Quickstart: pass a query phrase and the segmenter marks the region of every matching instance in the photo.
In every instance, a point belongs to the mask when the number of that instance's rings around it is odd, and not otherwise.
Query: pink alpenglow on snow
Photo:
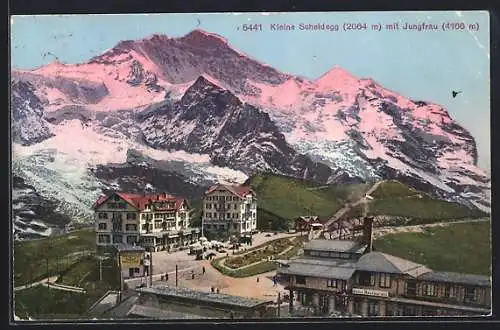
[[[333,91],[340,90],[344,93],[349,94],[355,94],[359,87],[359,79],[354,76],[344,69],[338,66],[334,66],[331,70],[322,75],[321,77],[314,81],[317,87],[317,91]]]

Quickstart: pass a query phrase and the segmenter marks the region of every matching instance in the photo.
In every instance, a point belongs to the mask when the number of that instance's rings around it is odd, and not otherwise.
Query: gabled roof
[[[332,279],[339,279],[346,280],[350,278],[355,271],[355,268],[343,267],[335,267],[327,265],[320,265],[295,263],[291,263],[288,267],[278,268],[277,272],[280,274],[286,274],[304,276],[312,276],[321,278]]]
[[[111,197],[115,195],[119,196],[121,199],[125,201],[132,206],[136,208],[138,208],[138,206],[135,201],[136,199],[141,197],[141,195],[134,194],[130,194],[118,192],[116,192],[106,195],[101,195],[95,203],[94,202],[93,209],[94,209],[100,206],[105,202]]]
[[[318,216],[301,216],[296,219],[297,220],[301,220],[307,223],[321,223],[321,222]]]
[[[341,252],[358,253],[362,253],[366,247],[366,245],[363,245],[356,241],[344,240],[315,239],[310,241],[304,246],[304,250],[324,251],[329,252]]]
[[[411,261],[387,254],[379,252],[369,252],[360,257],[356,265],[357,270],[365,271],[400,274],[406,274],[415,277],[431,271],[432,270],[425,266]]]
[[[183,197],[179,197],[163,193],[158,194],[143,195],[117,192],[106,195],[100,196],[93,206],[93,209],[97,208],[109,199],[112,195],[118,195],[122,199],[134,207],[141,211],[145,209],[147,205],[152,202],[159,201],[171,201],[175,202],[175,210],[179,209],[184,202],[189,206],[188,200]]]
[[[238,185],[220,184],[216,184],[208,189],[205,194],[209,194],[213,192],[218,189],[223,188],[227,190],[240,197],[244,197],[248,194],[251,193],[255,194],[251,187],[252,186]]]

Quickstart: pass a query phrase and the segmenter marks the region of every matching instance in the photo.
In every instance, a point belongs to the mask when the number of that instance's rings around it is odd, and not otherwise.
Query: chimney
[[[363,227],[363,244],[367,244],[367,248],[365,252],[366,253],[372,252],[373,248],[373,223],[374,217],[369,217],[365,216],[364,218]]]

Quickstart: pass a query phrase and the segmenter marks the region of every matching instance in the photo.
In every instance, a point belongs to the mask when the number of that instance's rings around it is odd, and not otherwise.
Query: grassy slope
[[[55,275],[67,269],[83,257],[78,255],[85,252],[91,252],[95,250],[95,233],[91,230],[81,230],[69,234],[36,240],[29,241],[15,242],[14,247],[14,286],[18,286],[39,280],[49,276]],[[47,259],[48,261],[48,274],[47,271]]]
[[[53,289],[49,290],[41,286],[35,287],[18,292],[14,297],[16,315],[25,318],[27,314],[36,318],[75,318],[82,315],[89,307],[107,291],[119,289],[119,274],[116,261],[113,257],[102,262],[102,281],[99,280],[99,261],[93,256],[81,256],[77,258],[64,258],[69,254],[76,252],[95,249],[94,236],[91,231],[80,231],[69,234],[41,240],[16,243],[17,252],[14,273],[19,282],[24,282],[30,278],[25,273],[30,271],[42,278],[46,277],[46,259],[49,258],[49,272],[51,276],[59,275],[58,283],[80,287],[87,290],[86,294],[80,294]],[[40,258],[40,262],[34,262],[36,257]],[[56,263],[58,259],[68,261]],[[29,260],[33,260],[30,265]]]
[[[448,202],[431,198],[424,194],[408,187],[401,183],[394,181],[389,181],[381,184],[371,195],[376,199],[370,203],[368,213],[372,215],[388,215],[412,218],[414,223],[421,223],[432,222],[436,220],[453,220],[467,218],[478,218],[488,216],[479,210],[471,210],[464,206],[457,203]],[[360,216],[362,213],[362,206],[358,206],[351,211],[350,216]]]
[[[268,229],[271,222],[271,230],[287,229],[291,224],[291,220],[302,215],[317,215],[324,219],[328,218],[348,202],[357,201],[370,188],[372,184],[357,184],[322,186],[303,180],[269,174],[259,174],[248,180],[257,193],[259,202],[258,217],[258,229]],[[390,215],[411,218],[410,223],[429,223],[438,220],[446,220],[483,217],[488,215],[477,210],[471,210],[460,204],[443,201],[431,198],[423,193],[416,191],[397,181],[385,181],[371,195],[376,199],[370,203],[369,214],[376,215]],[[362,206],[357,206],[350,212],[350,216],[362,216]]]
[[[114,259],[110,259],[103,262],[102,281],[99,281],[99,261],[93,257],[85,257],[76,262],[62,274],[57,282],[62,284],[82,287],[88,291],[84,294],[69,292],[38,286],[15,293],[14,298],[15,311],[18,316],[24,318],[28,315],[33,318],[46,319],[52,319],[85,318],[85,313],[90,307],[95,302],[109,290],[115,290],[119,289],[119,273]]]
[[[268,229],[271,220],[271,229],[285,229],[291,220],[299,216],[308,215],[317,215],[325,219],[329,217],[342,207],[347,199],[352,198],[354,194],[359,194],[360,190],[367,189],[367,185],[348,185],[342,186],[321,188],[316,184],[303,180],[268,174],[259,174],[249,179],[249,182],[255,190],[257,194],[259,202],[258,221],[258,227]]]
[[[490,275],[491,255],[490,229],[491,223],[489,222],[453,224],[445,227],[434,227],[428,228],[424,233],[401,233],[388,235],[376,240],[374,245],[377,250],[424,264],[435,270],[460,272],[476,274]]]
[[[81,318],[81,314],[85,309],[88,304],[86,295],[70,292],[52,289],[42,286],[37,286],[14,294],[14,306],[15,314],[20,318],[25,319],[29,316],[34,319],[74,319]]]

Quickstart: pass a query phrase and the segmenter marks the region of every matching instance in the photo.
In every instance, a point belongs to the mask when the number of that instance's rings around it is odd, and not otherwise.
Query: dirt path
[[[394,226],[388,227],[390,226],[384,227],[374,228],[373,235],[375,239],[387,235],[401,233],[416,233],[423,232],[426,228],[435,227],[444,227],[455,224],[468,223],[485,222],[491,220],[488,218],[483,218],[481,219],[473,219],[461,220],[445,222],[439,222],[430,224],[426,224],[406,226],[400,226],[396,227]]]
[[[179,279],[178,287],[185,287],[201,291],[210,292],[212,287],[218,288],[220,293],[224,293],[237,296],[267,300],[276,300],[278,292],[285,294],[284,286],[277,284],[275,287],[272,278],[277,272],[274,271],[244,278],[234,278],[223,274],[211,266],[210,261],[203,260],[200,264],[200,266],[204,265],[207,273],[203,274],[199,271],[195,271],[195,278],[193,281],[190,276],[184,276]],[[173,284],[176,282],[169,280],[169,284]]]
[[[353,203],[346,203],[343,208],[339,210],[324,224],[324,228],[327,229],[331,226],[330,225],[339,219],[347,213],[353,208],[363,203],[367,200],[366,196],[372,194],[379,186],[383,181],[377,181],[371,188],[366,191],[365,195],[355,202]]]
[[[57,281],[58,277],[59,276],[52,276],[54,277],[45,278],[39,281],[20,286],[14,288],[14,292],[16,292],[24,290],[42,284],[46,284],[47,282],[54,283]]]
[[[52,282],[48,283],[41,283],[38,285],[42,285],[52,289],[55,289],[63,291],[73,292],[78,293],[82,293],[82,294],[86,293],[86,290],[82,288],[75,287],[57,284]]]

